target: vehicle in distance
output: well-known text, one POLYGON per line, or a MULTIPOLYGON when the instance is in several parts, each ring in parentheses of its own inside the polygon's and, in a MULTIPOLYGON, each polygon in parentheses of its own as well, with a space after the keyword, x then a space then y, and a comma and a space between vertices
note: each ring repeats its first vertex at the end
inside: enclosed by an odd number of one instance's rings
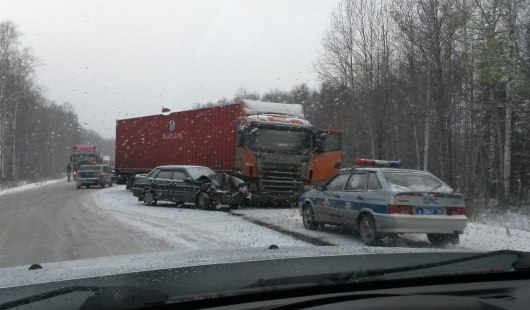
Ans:
POLYGON ((426 233, 430 242, 435 245, 443 245, 449 243, 457 244, 467 224, 466 210, 463 195, 457 192, 429 172, 414 170, 392 168, 399 166, 399 162, 374 160, 358 159, 354 168, 342 169, 324 185, 303 194, 299 201, 299 209, 303 219, 304 228, 315 229, 324 224, 340 225, 357 231, 363 243, 370 245, 378 244, 385 236, 395 237, 399 233, 426 233))
POLYGON ((113 183, 118 183, 119 179, 118 175, 115 172, 115 167, 111 165, 109 167, 110 173, 111 171, 113 183))
POLYGON ((91 186, 96 185, 103 187, 106 185, 113 186, 112 174, 110 166, 100 165, 82 165, 80 167, 75 180, 76 184, 76 188, 79 189, 85 185, 87 189, 91 186))
POLYGON ((112 163, 111 157, 109 155, 105 155, 103 156, 102 157, 102 163, 105 165, 109 165, 109 167, 112 163))
POLYGON ((156 167, 149 174, 137 177, 132 188, 133 195, 137 197, 139 201, 143 201, 147 205, 154 205, 159 201, 171 201, 179 204, 190 203, 194 203, 197 208, 202 209, 218 209, 225 206, 232 207, 247 206, 251 200, 251 195, 246 184, 240 179, 225 173, 216 173, 208 167, 183 165, 169 165, 156 167))
POLYGON ((102 155, 100 149, 95 145, 74 145, 73 147, 72 154, 70 158, 70 161, 72 164, 74 180, 77 176, 77 172, 82 165, 88 165, 101 164, 103 163, 102 159, 102 155))

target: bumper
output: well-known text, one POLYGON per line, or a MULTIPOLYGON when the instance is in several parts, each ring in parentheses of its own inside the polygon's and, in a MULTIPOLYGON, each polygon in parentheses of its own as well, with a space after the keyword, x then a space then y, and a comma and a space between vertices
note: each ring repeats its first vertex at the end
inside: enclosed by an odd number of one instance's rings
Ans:
POLYGON ((400 214, 387 215, 379 214, 373 214, 376 225, 378 231, 384 233, 439 233, 444 234, 463 233, 468 221, 467 217, 464 215, 459 215, 449 216, 445 215, 431 216, 406 215, 400 214))
POLYGON ((102 184, 103 182, 103 180, 96 178, 79 178, 79 177, 75 179, 77 185, 95 185, 102 184))
POLYGON ((288 206, 297 205, 300 197, 301 193, 287 193, 283 195, 276 195, 265 192, 257 191, 252 191, 252 202, 260 204, 269 204, 275 206, 288 206))

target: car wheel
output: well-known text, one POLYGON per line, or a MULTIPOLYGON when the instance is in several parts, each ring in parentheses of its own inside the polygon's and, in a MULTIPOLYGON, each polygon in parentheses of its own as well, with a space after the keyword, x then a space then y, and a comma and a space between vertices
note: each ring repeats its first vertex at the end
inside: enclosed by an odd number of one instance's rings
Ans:
POLYGON ((211 200, 208 194, 204 192, 201 192, 197 194, 195 204, 196 208, 203 210, 209 209, 211 201, 211 200))
POLYGON ((372 215, 368 214, 362 214, 359 220, 358 228, 359 236, 361 240, 364 244, 369 246, 376 245, 380 242, 380 237, 377 231, 375 221, 372 215))
POLYGON ((105 188, 105 184, 106 185, 103 181, 103 184, 102 182, 100 186, 102 187, 100 188, 105 188))
POLYGON ((317 229, 319 225, 318 224, 315 219, 315 215, 310 205, 306 205, 303 209, 303 224, 305 228, 309 230, 313 230, 317 229))
POLYGON ((145 205, 153 206, 154 205, 157 203, 155 192, 151 190, 146 190, 148 191, 145 191, 143 200, 145 205))
POLYGON ((80 189, 81 187, 81 185, 76 185, 76 189, 80 189))
POLYGON ((113 185, 113 181, 110 181, 109 186, 110 187, 114 186, 113 185))
POLYGON ((430 243, 436 246, 444 246, 448 244, 451 240, 453 236, 452 234, 427 234, 427 237, 430 243))

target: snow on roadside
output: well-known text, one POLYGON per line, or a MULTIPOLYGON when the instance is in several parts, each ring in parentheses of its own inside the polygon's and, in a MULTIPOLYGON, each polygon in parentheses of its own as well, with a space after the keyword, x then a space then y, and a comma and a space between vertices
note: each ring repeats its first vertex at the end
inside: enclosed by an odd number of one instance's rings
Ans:
MULTIPOLYGON (((256 220, 278 226, 283 229, 317 238, 335 245, 344 246, 361 245, 360 241, 351 231, 343 230, 330 226, 326 226, 320 230, 312 231, 308 230, 303 227, 302 219, 297 209, 243 209, 232 211, 252 220, 256 220)), ((530 251, 530 232, 516 229, 508 229, 502 226, 488 225, 476 223, 469 223, 461 237, 460 244, 456 246, 450 245, 446 246, 447 249, 459 249, 483 251, 506 249, 526 251, 530 251)), ((435 248, 428 240, 425 234, 400 234, 395 246, 399 247, 420 248, 435 248)))
POLYGON ((60 179, 50 180, 46 180, 38 182, 23 185, 19 186, 2 189, 0 187, 0 196, 6 195, 19 192, 33 189, 53 184, 62 182, 66 182, 66 178, 62 178, 60 179))
MULTIPOLYGON (((246 209, 234 210, 230 213, 198 210, 186 207, 178 207, 169 203, 160 203, 156 207, 145 206, 134 198, 131 192, 125 190, 123 185, 94 192, 94 199, 99 207, 121 220, 169 243, 177 250, 230 248, 237 247, 266 247, 271 244, 282 246, 306 246, 310 244, 288 236, 289 232, 305 236, 339 246, 362 246, 360 240, 350 231, 327 225, 319 230, 311 231, 304 228, 301 217, 297 209, 246 209), (255 225, 255 221, 272 226, 269 228, 255 225), (274 227, 278 227, 283 233, 273 231, 274 227)), ((530 251, 530 232, 517 229, 508 229, 504 226, 469 223, 458 245, 447 245, 444 249, 482 251, 487 251, 505 249, 530 251)), ((426 234, 400 234, 395 247, 426 249, 437 249, 427 239, 426 234)))
POLYGON ((337 227, 329 226, 319 230, 308 230, 303 227, 302 219, 297 208, 285 209, 272 208, 270 209, 256 209, 250 208, 248 209, 243 209, 233 210, 232 213, 241 214, 245 218, 249 220, 258 220, 258 221, 273 225, 292 232, 302 234, 335 245, 352 246, 363 246, 362 242, 354 236, 354 234, 350 231, 341 229, 337 227))
POLYGON ((258 226, 227 212, 197 210, 189 207, 177 207, 173 204, 163 202, 153 206, 145 206, 134 197, 130 191, 126 191, 124 186, 117 186, 110 188, 94 191, 93 198, 98 207, 118 219, 156 238, 162 239, 172 246, 171 250, 186 251, 200 249, 211 249, 256 247, 265 248, 272 244, 280 246, 306 246, 310 244, 274 231, 264 227, 258 226))

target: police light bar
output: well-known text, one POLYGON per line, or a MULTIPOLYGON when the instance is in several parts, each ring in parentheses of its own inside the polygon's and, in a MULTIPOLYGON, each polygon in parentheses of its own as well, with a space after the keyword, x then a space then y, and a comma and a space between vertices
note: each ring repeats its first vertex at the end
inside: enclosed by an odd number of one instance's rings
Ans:
POLYGON ((401 161, 392 161, 384 160, 364 159, 357 159, 354 161, 356 166, 377 166, 382 167, 397 168, 401 166, 401 161))

